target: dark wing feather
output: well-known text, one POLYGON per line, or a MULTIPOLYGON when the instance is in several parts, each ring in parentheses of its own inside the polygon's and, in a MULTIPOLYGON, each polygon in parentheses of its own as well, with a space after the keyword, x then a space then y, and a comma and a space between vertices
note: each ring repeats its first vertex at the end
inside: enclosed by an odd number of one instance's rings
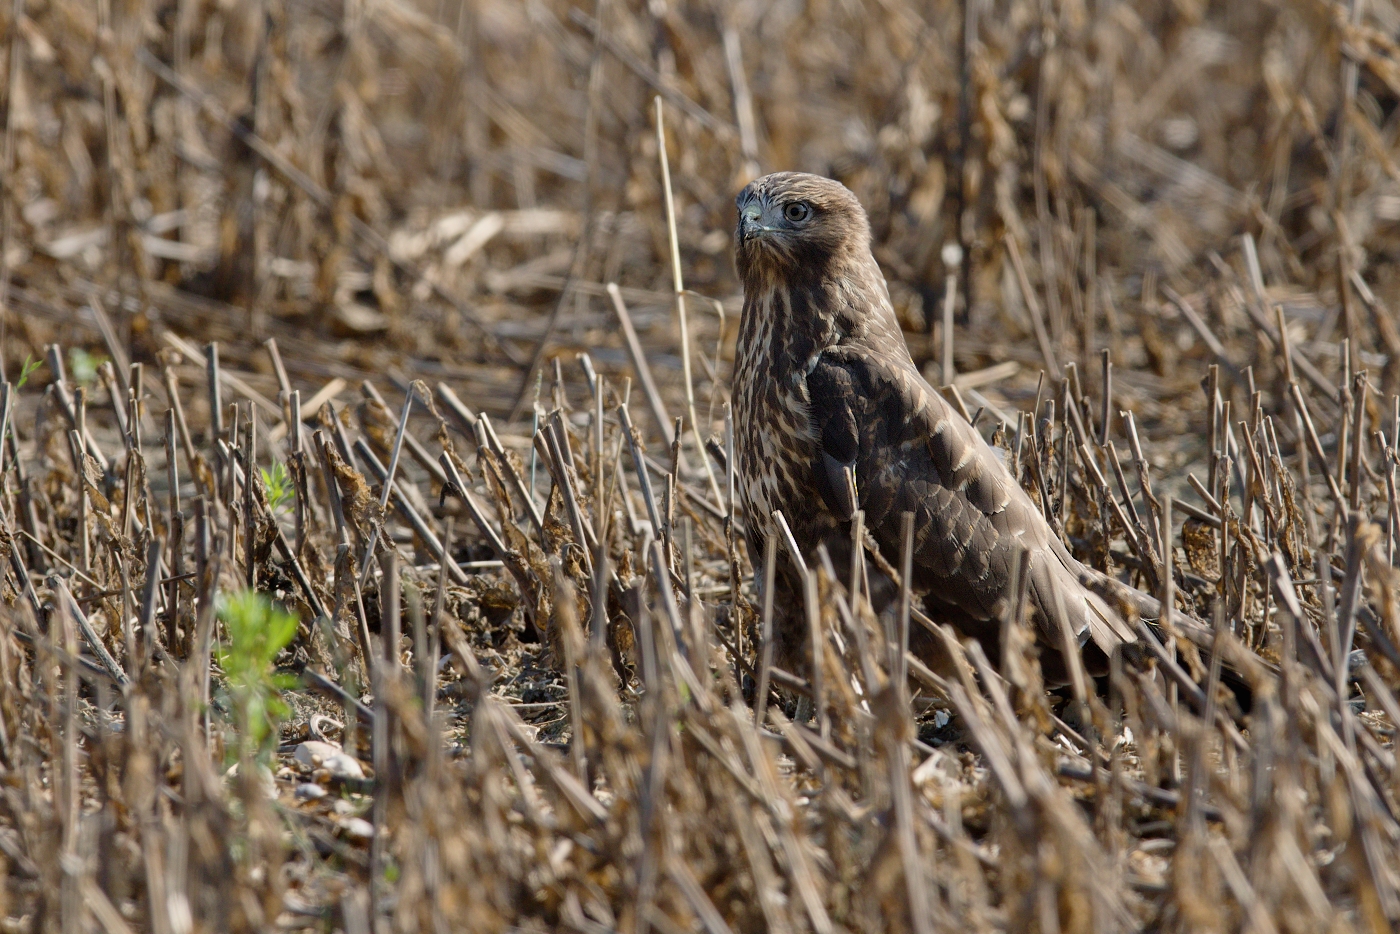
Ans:
POLYGON ((1079 640, 1091 636, 1105 650, 1131 636, 1116 615, 1078 583, 1072 568, 1077 566, 1050 529, 1038 509, 975 430, 918 373, 906 356, 844 346, 820 353, 806 380, 814 426, 818 433, 823 468, 815 471, 828 504, 841 499, 827 462, 851 468, 867 525, 887 557, 900 555, 903 512, 914 512, 914 579, 927 604, 970 628, 995 622, 1003 614, 1014 565, 1023 546, 1031 555, 1030 599, 1042 632, 1052 645, 1059 645, 1059 605, 1079 640))
POLYGON ((854 413, 861 403, 851 371, 840 366, 822 365, 819 357, 819 366, 807 377, 808 389, 813 403, 811 410, 820 440, 818 462, 813 466, 819 488, 828 507, 840 521, 849 521, 857 510, 856 491, 852 482, 861 441, 854 413))

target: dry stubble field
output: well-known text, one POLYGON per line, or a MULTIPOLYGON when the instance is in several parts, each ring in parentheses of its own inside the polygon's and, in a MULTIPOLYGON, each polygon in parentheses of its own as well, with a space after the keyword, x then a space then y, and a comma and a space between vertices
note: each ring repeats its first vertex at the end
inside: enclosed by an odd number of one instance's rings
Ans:
POLYGON ((14 0, 3 9, 0 479, 0 931, 838 931, 1389 931, 1400 921, 1400 688, 1396 393, 1400 390, 1400 9, 1389 0, 1239 2, 578 0, 14 0), (845 569, 816 568, 821 679, 763 663, 762 609, 727 488, 725 416, 739 299, 731 258, 732 195, 752 176, 785 167, 834 175, 862 198, 914 357, 1006 455, 1080 558, 1152 593, 1174 590, 1174 608, 1102 682, 1046 694, 1021 620, 1005 620, 1005 671, 945 632, 957 669, 889 683, 886 621, 847 600, 845 569))

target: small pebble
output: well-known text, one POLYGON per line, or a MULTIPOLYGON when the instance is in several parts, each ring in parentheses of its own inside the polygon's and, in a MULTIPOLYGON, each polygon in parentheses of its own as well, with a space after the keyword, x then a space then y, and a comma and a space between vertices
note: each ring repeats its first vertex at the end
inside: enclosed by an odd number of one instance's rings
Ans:
POLYGON ((362 818, 355 817, 346 819, 339 824, 340 828, 346 837, 354 840, 369 841, 374 835, 374 827, 370 822, 362 818))
POLYGON ((294 758, 303 765, 313 769, 325 769, 333 779, 364 779, 364 772, 359 762, 336 745, 313 740, 299 744, 294 751, 294 758))
POLYGON ((296 799, 304 801, 314 801, 327 796, 327 791, 322 786, 313 782, 298 784, 294 792, 296 799))

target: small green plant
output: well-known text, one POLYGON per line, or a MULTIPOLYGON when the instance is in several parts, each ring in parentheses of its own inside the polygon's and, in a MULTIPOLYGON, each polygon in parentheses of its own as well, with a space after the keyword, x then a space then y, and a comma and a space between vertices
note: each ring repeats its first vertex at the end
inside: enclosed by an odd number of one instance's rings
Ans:
POLYGON ((92 354, 80 347, 69 348, 68 360, 70 373, 74 381, 80 386, 89 386, 95 381, 100 367, 109 359, 103 355, 92 354))
POLYGON ((265 487, 270 508, 276 513, 289 502, 293 495, 293 486, 290 476, 282 462, 278 461, 273 464, 271 471, 260 468, 260 473, 265 487))
POLYGON ((239 736, 237 747, 241 756, 268 760, 276 746, 278 726, 291 712, 280 693, 296 684, 295 677, 274 672, 273 663, 279 652, 290 643, 298 629, 298 619, 258 592, 246 590, 227 597, 221 604, 218 614, 226 629, 229 641, 218 649, 217 658, 226 676, 239 736))
POLYGON ((32 374, 43 366, 44 362, 40 359, 36 359, 31 355, 26 355, 26 359, 24 363, 18 380, 15 386, 16 390, 23 388, 32 374))

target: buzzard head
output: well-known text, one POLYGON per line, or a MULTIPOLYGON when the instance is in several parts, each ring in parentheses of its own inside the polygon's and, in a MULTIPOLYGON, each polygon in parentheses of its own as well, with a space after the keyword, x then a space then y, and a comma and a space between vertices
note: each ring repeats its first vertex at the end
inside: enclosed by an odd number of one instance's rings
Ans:
POLYGON ((854 194, 838 181, 806 173, 782 172, 765 176, 748 184, 737 197, 736 264, 747 291, 754 286, 787 284, 797 277, 841 265, 846 258, 858 259, 869 255, 870 232, 866 214, 854 194))

